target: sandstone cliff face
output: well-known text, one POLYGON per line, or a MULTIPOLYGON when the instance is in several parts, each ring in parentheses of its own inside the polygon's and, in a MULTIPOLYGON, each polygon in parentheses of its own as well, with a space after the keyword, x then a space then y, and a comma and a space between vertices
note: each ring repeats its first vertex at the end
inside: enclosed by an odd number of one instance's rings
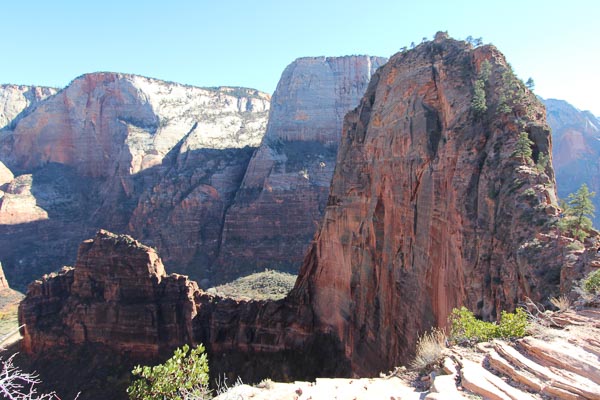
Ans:
POLYGON ((483 318, 495 319, 503 309, 513 309, 526 295, 539 302, 559 290, 561 267, 568 252, 558 241, 554 225, 558 216, 553 173, 550 166, 533 167, 542 155, 550 156, 551 141, 543 107, 522 83, 511 80, 504 57, 492 45, 472 49, 467 44, 438 36, 435 41, 420 45, 415 50, 397 54, 375 74, 359 107, 347 115, 328 204, 322 226, 305 260, 293 296, 301 298, 311 306, 324 331, 334 333, 345 346, 345 353, 357 373, 371 373, 406 361, 418 335, 434 326, 444 326, 453 307, 466 306, 483 318), (525 131, 533 142, 533 161, 514 156, 518 134, 525 131), (472 104, 476 80, 484 81, 486 111, 477 115, 472 104), (503 102, 509 106, 508 110, 500 107, 503 102))
POLYGON ((358 104, 372 75, 387 60, 381 57, 360 56, 300 58, 285 68, 271 102, 271 111, 267 131, 261 145, 250 162, 234 204, 228 211, 226 216, 216 276, 222 281, 265 267, 289 270, 295 273, 324 211, 335 160, 344 115, 358 104))
POLYGON ((0 129, 10 128, 10 124, 14 125, 20 119, 29 112, 41 101, 50 96, 56 94, 58 90, 53 88, 21 85, 0 85, 0 129))
POLYGON ((270 97, 253 89, 235 88, 197 88, 131 75, 108 73, 95 73, 76 78, 68 87, 44 101, 0 132, 0 159, 17 177, 2 173, 4 182, 10 181, 0 204, 0 247, 8 274, 17 287, 22 287, 33 278, 73 262, 78 243, 100 228, 130 233, 159 249, 167 262, 186 272, 205 269, 216 257, 224 215, 241 181, 254 147, 258 145, 265 131, 270 97), (15 194, 13 187, 23 188, 15 194))
MULTIPOLYGON (((553 161, 556 177, 558 194, 560 198, 566 199, 568 194, 576 192, 582 184, 586 183, 591 190, 600 193, 600 181, 598 177, 600 150, 600 121, 589 112, 578 110, 565 101, 552 99, 548 99, 543 101, 547 109, 548 123, 552 129, 553 143, 553 161)), ((600 197, 596 196, 593 200, 596 209, 600 211, 600 197)), ((596 216, 593 223, 596 227, 600 226, 600 217, 596 216)))
MULTIPOLYGON (((313 313, 306 307, 299 307, 293 302, 242 301, 214 296, 202 292, 195 283, 178 274, 167 275, 162 263, 155 250, 140 243, 128 236, 99 231, 94 238, 82 242, 74 268, 66 267, 60 272, 45 276, 30 285, 25 299, 19 307, 23 351, 32 360, 42 360, 36 368, 49 377, 56 376, 55 357, 69 359, 62 368, 68 371, 82 362, 72 357, 102 351, 104 357, 88 356, 99 364, 90 369, 86 359, 83 376, 74 370, 63 395, 73 394, 82 389, 84 398, 124 398, 124 387, 111 385, 105 379, 98 382, 105 370, 114 370, 118 364, 150 363, 166 359, 174 348, 186 344, 204 343, 209 354, 212 373, 220 376, 224 373, 242 375, 246 381, 267 378, 292 379, 300 377, 315 377, 320 371, 333 375, 348 371, 346 363, 340 362, 339 345, 311 330, 313 313)), ((64 387, 66 382, 59 380, 57 389, 64 387)), ((130 374, 126 369, 125 382, 130 374)))
POLYGON ((56 346, 89 343, 104 344, 117 351, 127 352, 138 358, 155 358, 164 347, 169 349, 192 340, 191 320, 195 314, 194 294, 198 287, 185 277, 175 274, 167 276, 162 263, 155 250, 145 246, 127 236, 118 236, 105 231, 99 231, 95 238, 81 243, 75 268, 64 268, 60 273, 47 276, 31 284, 28 289, 27 300, 20 305, 19 312, 20 323, 25 325, 22 330, 24 350, 29 353, 39 353, 56 346), (51 327, 46 330, 39 327, 51 327))

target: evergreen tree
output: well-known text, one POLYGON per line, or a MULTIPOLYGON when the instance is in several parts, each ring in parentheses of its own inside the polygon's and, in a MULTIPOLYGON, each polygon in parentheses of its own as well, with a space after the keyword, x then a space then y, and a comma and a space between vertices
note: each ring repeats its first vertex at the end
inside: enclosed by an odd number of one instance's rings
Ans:
POLYGON ((527 132, 521 132, 516 143, 515 149, 511 156, 521 159, 524 163, 525 162, 529 163, 531 161, 532 153, 532 148, 533 142, 529 138, 527 132))
POLYGON ((471 105, 476 116, 479 116, 485 113, 487 109, 486 101, 485 84, 483 80, 479 79, 475 81, 474 88, 474 93, 471 105))
POLYGON ((592 198, 595 196, 595 192, 590 192, 585 182, 577 191, 578 192, 569 194, 568 198, 568 202, 564 204, 564 217, 561 223, 561 228, 566 231, 571 233, 576 238, 582 242, 588 235, 587 231, 592 230, 592 222, 589 217, 594 217, 595 208, 592 202, 592 198))
POLYGON ((532 91, 534 90, 535 86, 534 80, 530 77, 525 83, 527 88, 532 91))

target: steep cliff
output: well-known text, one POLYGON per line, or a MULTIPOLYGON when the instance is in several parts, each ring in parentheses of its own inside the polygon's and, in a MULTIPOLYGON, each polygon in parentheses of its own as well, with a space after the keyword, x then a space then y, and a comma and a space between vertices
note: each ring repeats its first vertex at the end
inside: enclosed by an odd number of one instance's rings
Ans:
POLYGON ((57 93, 57 89, 46 87, 19 85, 11 85, 5 84, 0 86, 0 130, 5 129, 10 129, 10 125, 15 125, 22 117, 28 113, 40 102, 46 98, 57 93))
POLYGON ((224 215, 242 179, 254 147, 258 145, 265 131, 269 107, 269 96, 251 89, 239 88, 197 88, 131 75, 108 73, 94 73, 77 78, 68 87, 42 102, 0 131, 0 159, 17 178, 1 173, 8 185, 1 188, 5 193, 0 202, 0 251, 9 279, 20 288, 32 279, 66 264, 73 264, 78 243, 100 228, 129 233, 160 249, 167 263, 176 264, 180 271, 203 269, 216 258, 224 215))
MULTIPOLYGON (((552 129, 553 143, 553 161, 556 177, 558 194, 560 198, 566 199, 568 194, 576 192, 582 184, 586 183, 591 190, 600 193, 599 165, 600 153, 600 120, 587 111, 580 111, 565 101, 552 99, 543 100, 547 110, 548 123, 552 129)), ((596 196, 593 200, 596 210, 600 210, 600 196, 596 196)), ((595 226, 600 228, 600 216, 596 216, 593 221, 595 226)))
POLYGON ((95 238, 83 242, 79 249, 77 261, 74 268, 65 267, 59 274, 47 275, 31 284, 28 289, 26 301, 21 303, 19 310, 20 325, 24 323, 22 347, 28 353, 40 353, 51 347, 87 343, 104 344, 115 350, 129 353, 138 358, 154 358, 164 348, 171 349, 181 343, 191 342, 192 338, 191 320, 196 314, 194 298, 198 286, 183 276, 173 274, 167 276, 163 265, 155 250, 145 246, 125 235, 118 236, 105 231, 99 231, 95 238), (47 330, 33 329, 40 326, 53 327, 47 330))
POLYGON ((219 281, 226 281, 264 266, 297 272, 304 253, 318 225, 326 204, 344 115, 358 104, 372 75, 386 60, 380 57, 360 56, 302 58, 295 61, 284 70, 272 99, 268 127, 260 147, 253 156, 233 205, 227 212, 215 276, 219 281))
POLYGON ((538 302, 559 291, 561 268, 567 261, 585 257, 571 253, 554 228, 558 215, 551 162, 551 141, 543 106, 513 75, 502 54, 494 46, 473 47, 438 34, 437 39, 396 55, 375 74, 359 107, 347 115, 328 203, 321 229, 308 253, 292 296, 302 298, 312 309, 323 331, 333 333, 343 343, 354 372, 372 373, 406 361, 419 334, 434 326, 445 326, 451 308, 465 305, 484 319, 495 319, 503 309, 513 309, 526 295, 538 302), (531 156, 517 151, 521 131, 531 140, 531 156))

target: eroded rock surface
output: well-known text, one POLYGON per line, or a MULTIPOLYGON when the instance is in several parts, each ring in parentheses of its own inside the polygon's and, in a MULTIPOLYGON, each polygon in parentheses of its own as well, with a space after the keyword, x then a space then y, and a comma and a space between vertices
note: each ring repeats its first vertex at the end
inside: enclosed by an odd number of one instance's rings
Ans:
POLYGON ((268 128, 261 145, 251 160, 233 205, 227 212, 215 278, 224 281, 266 267, 297 273, 305 251, 321 219, 327 200, 344 115, 358 104, 375 70, 385 62, 385 58, 365 56, 300 58, 288 66, 283 73, 272 99, 268 128))
POLYGON ((23 338, 23 349, 30 353, 40 353, 52 347, 90 343, 106 345, 114 350, 131 353, 139 358, 154 358, 164 348, 170 349, 179 344, 193 341, 191 321, 195 313, 194 295, 198 286, 183 276, 175 274, 167 276, 163 265, 155 250, 145 246, 125 235, 115 235, 105 231, 99 231, 95 238, 82 243, 79 249, 77 262, 74 268, 65 267, 60 273, 45 276, 28 287, 27 300, 21 303, 19 314, 23 338), (50 329, 38 329, 43 326, 50 329))
POLYGON ((445 326, 451 309, 465 305, 483 319, 495 319, 503 309, 513 309, 526 295, 538 302, 559 291, 561 269, 568 258, 581 265, 584 257, 574 254, 559 240, 555 226, 558 217, 552 164, 535 167, 542 154, 550 157, 551 143, 544 107, 520 82, 510 79, 511 73, 502 54, 492 46, 472 48, 465 43, 438 36, 435 41, 422 44, 414 50, 397 54, 375 74, 359 107, 347 115, 328 204, 321 227, 308 253, 292 296, 300 296, 313 310, 321 330, 333 333, 343 343, 354 372, 367 374, 403 363, 409 356, 418 335, 434 326, 445 326), (533 160, 514 155, 519 132, 525 132, 533 142, 533 160), (477 113, 473 107, 474 87, 479 79, 483 82, 487 111, 477 113))
POLYGON ((73 262, 79 242, 101 228, 130 233, 159 249, 167 263, 177 265, 179 271, 188 272, 205 269, 217 256, 225 210, 229 207, 240 184, 254 148, 260 143, 266 128, 270 96, 252 89, 238 88, 197 88, 133 75, 110 73, 95 73, 76 78, 67 88, 22 112, 0 134, 0 159, 10 171, 0 168, 4 194, 0 206, 0 248, 7 273, 16 287, 24 287, 31 279, 73 262), (15 193, 15 186, 24 189, 15 193))
POLYGON ((10 129, 10 125, 15 124, 21 118, 29 112, 41 101, 50 96, 56 94, 58 90, 54 88, 34 86, 5 84, 0 86, 0 129, 10 129))

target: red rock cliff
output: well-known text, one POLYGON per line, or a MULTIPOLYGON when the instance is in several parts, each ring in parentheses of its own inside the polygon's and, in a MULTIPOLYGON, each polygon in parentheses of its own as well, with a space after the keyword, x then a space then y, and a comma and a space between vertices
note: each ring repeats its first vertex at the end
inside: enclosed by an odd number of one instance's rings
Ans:
POLYGON ((0 133, 0 183, 0 251, 7 275, 15 287, 23 288, 33 279, 74 261, 79 243, 100 228, 132 234, 159 249, 166 263, 177 267, 177 271, 191 273, 206 269, 217 257, 225 210, 230 206, 243 177, 254 147, 258 146, 266 128, 270 96, 252 89, 238 88, 198 88, 132 75, 113 73, 93 73, 77 78, 57 94, 34 104, 17 114, 10 110, 28 105, 6 87, 0 87, 0 117, 14 118, 0 133), (16 178, 3 168, 4 164, 15 174, 16 178))
POLYGON ((465 43, 438 36, 435 41, 422 44, 413 50, 397 54, 375 74, 359 107, 346 117, 328 204, 322 224, 304 262, 294 294, 311 306, 322 330, 334 333, 343 345, 356 373, 373 373, 405 362, 419 334, 435 326, 444 326, 453 307, 466 306, 485 319, 495 319, 503 309, 513 309, 526 295, 539 302, 558 291, 565 250, 554 229, 558 214, 552 165, 534 167, 543 155, 550 157, 551 143, 543 105, 514 78, 502 54, 491 45, 474 49, 465 43), (519 132, 525 132, 533 142, 532 160, 514 155, 519 132), (473 99, 477 80, 483 82, 485 110, 475 111, 473 99))
POLYGON ((173 274, 167 276, 162 263, 155 250, 145 246, 127 236, 118 236, 105 231, 99 231, 95 238, 82 243, 79 249, 78 258, 74 268, 65 268, 59 273, 44 277, 29 286, 26 299, 19 307, 19 322, 24 325, 22 329, 24 352, 40 354, 52 347, 92 343, 103 344, 117 351, 127 352, 138 358, 155 358, 162 349, 171 349, 182 343, 193 343, 191 320, 196 314, 194 295, 198 286, 183 276, 173 274))

